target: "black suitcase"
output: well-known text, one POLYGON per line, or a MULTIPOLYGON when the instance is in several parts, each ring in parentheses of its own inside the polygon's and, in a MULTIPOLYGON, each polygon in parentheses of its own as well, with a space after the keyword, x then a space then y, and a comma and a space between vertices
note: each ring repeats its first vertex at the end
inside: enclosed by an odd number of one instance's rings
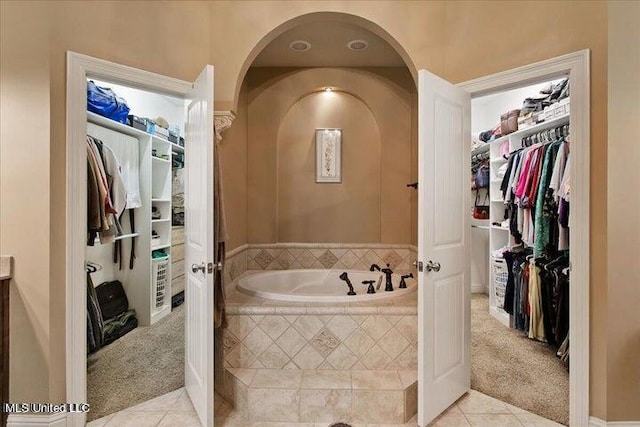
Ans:
POLYGON ((129 307, 127 297, 121 282, 114 280, 116 281, 105 282, 96 287, 96 292, 103 318, 105 321, 113 318, 127 311, 129 307))

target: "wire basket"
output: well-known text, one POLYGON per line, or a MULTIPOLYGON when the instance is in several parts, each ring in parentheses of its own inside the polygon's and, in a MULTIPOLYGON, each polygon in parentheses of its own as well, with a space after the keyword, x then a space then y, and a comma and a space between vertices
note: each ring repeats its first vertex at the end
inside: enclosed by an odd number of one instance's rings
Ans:
POLYGON ((165 304, 170 277, 169 276, 169 257, 159 259, 153 259, 152 272, 153 284, 152 288, 153 294, 152 296, 153 300, 153 306, 155 310, 161 309, 165 304))
POLYGON ((503 309, 505 296, 506 285, 508 280, 508 271, 506 263, 504 259, 492 257, 492 268, 493 276, 492 278, 493 282, 492 291, 496 307, 503 309))

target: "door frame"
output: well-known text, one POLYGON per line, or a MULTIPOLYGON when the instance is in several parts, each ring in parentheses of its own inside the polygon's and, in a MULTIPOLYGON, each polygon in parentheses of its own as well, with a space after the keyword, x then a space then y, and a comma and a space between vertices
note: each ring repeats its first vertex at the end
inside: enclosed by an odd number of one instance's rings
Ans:
MULTIPOLYGON (((73 52, 67 50, 66 127, 66 230, 65 301, 66 353, 65 358, 66 402, 85 403, 87 398, 86 374, 86 280, 84 271, 86 234, 86 130, 87 117, 86 102, 86 78, 93 78, 106 80, 136 88, 184 98, 189 94, 193 87, 192 83, 73 52)), ((67 427, 85 426, 86 413, 66 413, 67 427)))
POLYGON ((589 426, 589 393, 590 281, 590 101, 590 51, 585 49, 579 51, 461 83, 456 85, 469 92, 473 98, 547 79, 569 76, 571 81, 571 100, 570 119, 572 139, 579 142, 571 145, 572 164, 569 178, 573 184, 571 189, 570 244, 570 283, 581 285, 570 287, 570 321, 569 334, 571 345, 570 368, 570 426, 589 426))

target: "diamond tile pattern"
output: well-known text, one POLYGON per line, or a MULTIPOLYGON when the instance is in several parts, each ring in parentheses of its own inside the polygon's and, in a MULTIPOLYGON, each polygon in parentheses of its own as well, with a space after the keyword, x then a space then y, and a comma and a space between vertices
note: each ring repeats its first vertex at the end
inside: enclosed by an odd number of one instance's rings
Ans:
POLYGON ((417 363, 417 315, 404 316, 375 314, 367 315, 311 315, 285 316, 274 314, 258 315, 228 315, 229 328, 225 329, 223 337, 224 365, 236 368, 307 369, 416 369, 417 363))
POLYGON ((358 325, 356 321, 352 319, 350 315, 339 315, 332 318, 327 324, 327 328, 333 332, 336 336, 342 340, 349 336, 358 325))
POLYGON ((275 244, 271 247, 260 245, 260 248, 250 248, 227 259, 227 266, 224 277, 230 282, 247 270, 274 270, 289 269, 332 268, 365 269, 374 263, 382 266, 388 264, 399 272, 413 271, 412 263, 417 256, 413 249, 398 247, 380 248, 379 246, 368 248, 361 245, 350 247, 346 246, 339 248, 329 248, 320 244, 316 248, 307 246, 283 248, 275 244))
POLYGON ((327 250, 326 249, 318 259, 320 259, 319 260, 325 268, 331 268, 335 265, 338 260, 338 259, 331 251, 327 250))
POLYGON ((254 259, 258 265, 264 269, 266 269, 271 263, 274 259, 274 257, 266 251, 264 250, 263 250, 258 253, 254 259))
POLYGON ((384 263, 389 265, 392 269, 396 269, 398 266, 402 261, 402 259, 395 250, 389 250, 383 259, 384 263))
POLYGON ((311 346, 317 351, 325 358, 340 344, 339 340, 332 332, 325 328, 323 328, 310 342, 311 346))
POLYGON ((321 354, 308 344, 293 358, 294 363, 302 369, 316 369, 324 360, 321 354))
POLYGON ((260 328, 273 340, 277 339, 290 325, 288 321, 281 316, 273 316, 264 316, 263 320, 259 324, 260 328))

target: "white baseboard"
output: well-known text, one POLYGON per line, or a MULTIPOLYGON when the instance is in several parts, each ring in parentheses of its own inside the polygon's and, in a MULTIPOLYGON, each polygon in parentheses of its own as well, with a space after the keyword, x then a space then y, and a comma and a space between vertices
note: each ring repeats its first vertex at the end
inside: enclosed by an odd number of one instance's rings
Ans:
POLYGON ((617 426, 632 427, 640 427, 640 421, 614 421, 608 422, 595 417, 590 417, 589 423, 590 427, 613 427, 617 426))
POLYGON ((57 413, 55 414, 10 414, 7 423, 7 427, 66 427, 66 413, 57 413))
POLYGON ((476 283, 472 283, 471 286, 471 293, 485 293, 486 288, 484 284, 476 283))

